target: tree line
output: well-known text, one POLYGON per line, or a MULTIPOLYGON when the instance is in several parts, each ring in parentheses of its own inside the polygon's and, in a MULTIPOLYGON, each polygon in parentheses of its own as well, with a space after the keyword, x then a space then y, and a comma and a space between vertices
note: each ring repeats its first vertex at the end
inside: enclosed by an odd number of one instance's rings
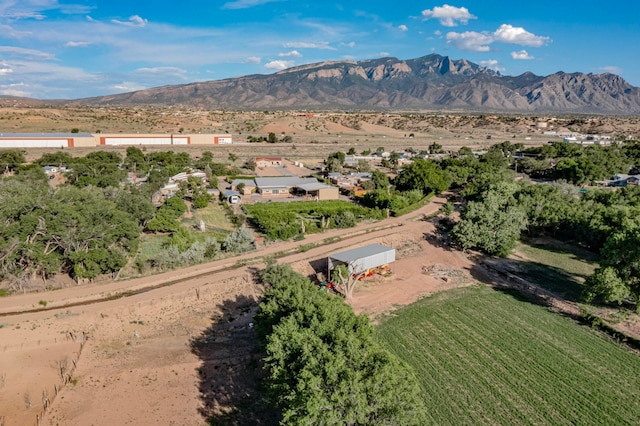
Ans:
POLYGON ((536 182, 529 180, 514 181, 516 162, 513 154, 520 149, 507 142, 491 146, 487 153, 477 158, 467 155, 462 155, 439 162, 440 167, 451 176, 452 186, 458 186, 465 201, 461 210, 461 218, 451 229, 451 238, 459 247, 478 249, 491 255, 507 256, 521 237, 550 236, 579 245, 601 255, 600 268, 586 280, 583 295, 586 302, 599 300, 604 302, 627 303, 640 309, 640 242, 640 186, 629 186, 621 188, 582 187, 575 184, 594 183, 618 173, 635 173, 640 162, 640 144, 633 142, 605 147, 557 143, 529 149, 524 152, 536 152, 547 159, 556 159, 545 173, 523 167, 520 171, 529 172, 540 180, 536 182), (569 163, 578 165, 567 173, 569 163))

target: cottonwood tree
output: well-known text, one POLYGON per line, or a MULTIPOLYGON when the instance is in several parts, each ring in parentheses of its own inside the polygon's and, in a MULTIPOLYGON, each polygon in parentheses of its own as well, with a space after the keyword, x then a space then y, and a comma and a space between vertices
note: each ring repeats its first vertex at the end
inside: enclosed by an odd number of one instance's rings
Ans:
POLYGON ((266 353, 263 365, 266 373, 265 383, 269 399, 281 409, 283 424, 318 425, 420 425, 428 423, 419 385, 415 377, 403 363, 380 345, 366 315, 356 316, 351 308, 340 299, 320 291, 305 277, 292 271, 291 267, 272 264, 260 274, 262 281, 271 285, 266 291, 255 317, 256 331, 266 353))
POLYGON ((600 266, 593 275, 586 280, 583 294, 586 301, 590 302, 599 297, 604 302, 616 302, 620 304, 629 299, 640 313, 640 224, 636 221, 627 221, 621 230, 612 234, 607 240, 601 252, 602 258, 600 266))
POLYGON ((353 264, 352 262, 346 265, 342 264, 337 266, 332 270, 334 280, 339 291, 341 291, 344 295, 346 300, 350 300, 353 296, 353 292, 359 281, 361 279, 365 272, 355 273, 349 271, 353 271, 353 264))
POLYGON ((461 211, 461 219, 453 228, 452 237, 463 249, 476 248, 490 255, 507 256, 515 246, 522 230, 526 228, 527 221, 525 212, 516 205, 513 195, 516 188, 515 184, 505 182, 501 182, 480 195, 480 201, 469 201, 461 211))
POLYGON ((394 181, 395 186, 400 190, 408 190, 419 189, 425 194, 432 191, 439 193, 448 189, 452 181, 445 172, 441 169, 432 161, 419 159, 403 168, 394 181))

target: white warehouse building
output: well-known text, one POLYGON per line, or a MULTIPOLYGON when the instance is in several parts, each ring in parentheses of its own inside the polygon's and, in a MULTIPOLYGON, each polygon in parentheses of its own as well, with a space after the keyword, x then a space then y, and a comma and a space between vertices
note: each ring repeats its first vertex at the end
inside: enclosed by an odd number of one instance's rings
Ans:
POLYGON ((62 133, 0 133, 0 149, 5 148, 61 148, 115 146, 169 145, 215 145, 232 144, 233 140, 232 136, 228 134, 221 135, 209 134, 126 134, 122 133, 114 134, 62 133))

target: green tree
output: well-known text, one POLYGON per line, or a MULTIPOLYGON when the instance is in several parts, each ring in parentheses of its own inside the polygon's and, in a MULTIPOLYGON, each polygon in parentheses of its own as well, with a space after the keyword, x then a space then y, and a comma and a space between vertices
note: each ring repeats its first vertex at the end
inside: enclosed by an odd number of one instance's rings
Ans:
POLYGON ((186 212, 187 206, 182 198, 175 196, 165 200, 164 204, 158 209, 154 218, 147 223, 146 229, 153 232, 172 232, 177 230, 179 226, 178 218, 186 212))
POLYGON ((167 243, 168 246, 173 246, 177 248, 179 253, 182 253, 189 249, 195 241, 195 237, 183 226, 179 226, 175 231, 173 231, 167 243))
POLYGON ((425 408, 420 398, 417 381, 404 364, 380 346, 366 316, 356 316, 351 308, 341 300, 319 291, 307 278, 292 271, 290 267, 273 264, 259 274, 261 279, 271 285, 265 294, 256 314, 256 330, 267 354, 263 364, 267 374, 266 383, 269 397, 282 411, 282 424, 421 425, 426 423, 425 408))
POLYGON ((382 189, 387 190, 390 185, 390 181, 389 176, 385 173, 379 170, 375 170, 372 172, 372 176, 371 180, 374 184, 374 189, 382 189))
POLYGON ((342 164, 343 164, 338 158, 334 157, 329 157, 325 162, 325 166, 327 171, 330 172, 342 172, 342 164))
POLYGON ((438 142, 433 142, 428 148, 430 154, 439 154, 443 152, 442 145, 437 143, 438 142))
POLYGON ((601 252, 602 258, 600 266, 593 275, 588 278, 585 283, 584 294, 585 299, 590 302, 597 298, 605 302, 616 302, 620 304, 628 300, 635 305, 636 309, 640 313, 640 224, 636 221, 626 221, 619 231, 613 233, 607 240, 601 252))
POLYGON ((26 160, 23 151, 17 150, 4 150, 0 152, 0 172, 14 171, 18 167, 26 162, 26 160))
POLYGON ((193 176, 189 176, 187 180, 179 182, 180 196, 190 198, 192 201, 192 206, 197 209, 207 207, 209 202, 213 197, 208 193, 205 182, 201 178, 193 176))
POLYGON ((443 170, 442 170, 432 161, 419 159, 405 167, 401 171, 394 181, 395 186, 400 190, 411 190, 416 189, 421 190, 425 195, 432 191, 439 193, 448 189, 451 183, 450 179, 443 170))
POLYGON ((525 213, 517 207, 513 195, 517 186, 503 182, 491 187, 488 191, 481 194, 480 201, 469 201, 461 212, 461 219, 454 227, 452 231, 452 238, 464 249, 477 248, 491 255, 506 256, 511 252, 520 236, 521 231, 525 229, 527 223, 525 213))
POLYGON ((277 138, 276 134, 274 132, 270 132, 268 133, 267 142, 270 143, 275 143, 278 141, 277 138))
POLYGON ((257 166, 255 158, 250 158, 246 160, 243 166, 243 168, 245 168, 254 172, 257 166))
POLYGON ((357 172, 361 172, 362 173, 371 171, 371 166, 368 161, 367 161, 363 159, 359 159, 357 162, 356 167, 357 172))
POLYGON ((146 161, 144 153, 140 149, 136 147, 131 146, 126 148, 126 154, 124 164, 127 169, 133 172, 143 173, 149 171, 149 166, 146 161))
POLYGON ((38 160, 34 161, 41 166, 57 166, 59 167, 66 166, 72 162, 72 157, 69 153, 62 151, 56 151, 52 153, 44 153, 38 160))

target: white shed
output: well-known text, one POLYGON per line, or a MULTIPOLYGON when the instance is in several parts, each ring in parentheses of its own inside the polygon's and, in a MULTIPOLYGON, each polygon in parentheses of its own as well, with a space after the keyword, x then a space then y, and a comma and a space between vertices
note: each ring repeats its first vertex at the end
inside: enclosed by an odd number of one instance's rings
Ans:
POLYGON ((373 244, 333 254, 328 257, 328 277, 335 267, 341 264, 347 265, 351 274, 358 274, 374 268, 386 265, 395 261, 396 249, 377 244, 373 244))

